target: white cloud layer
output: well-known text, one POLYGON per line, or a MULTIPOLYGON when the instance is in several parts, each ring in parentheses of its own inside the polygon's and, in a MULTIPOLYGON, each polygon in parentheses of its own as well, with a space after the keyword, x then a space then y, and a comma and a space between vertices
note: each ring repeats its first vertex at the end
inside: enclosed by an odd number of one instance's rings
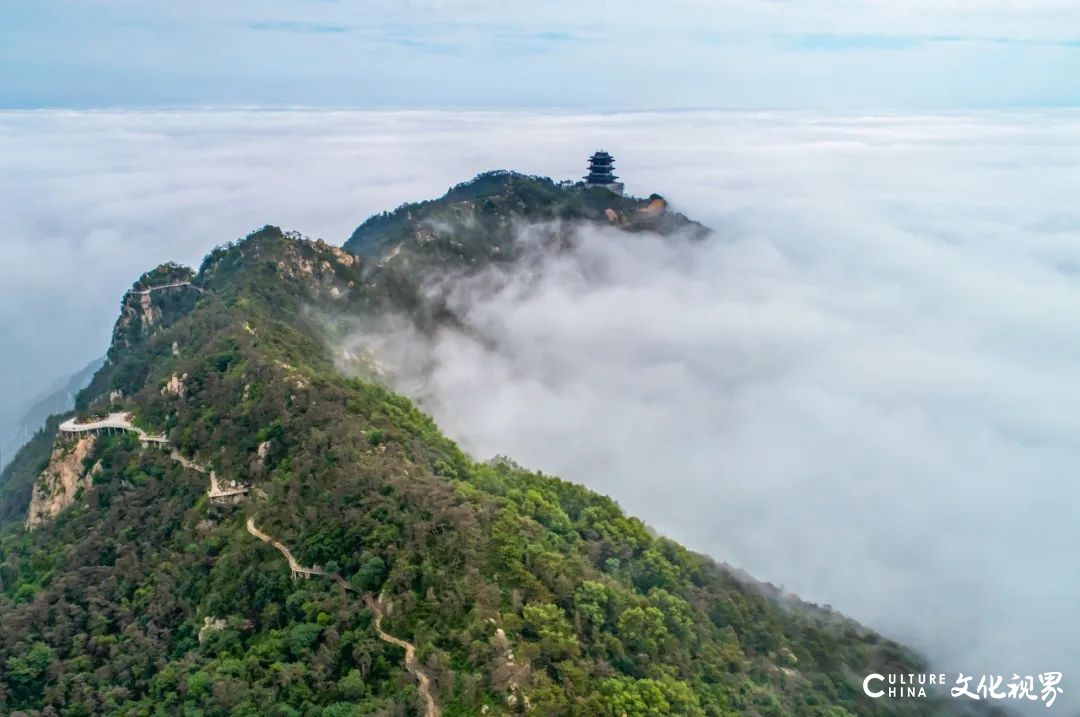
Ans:
POLYGON ((1080 539, 1080 442, 1080 275, 1080 112, 866 116, 793 113, 567 114, 407 113, 0 113, 0 385, 4 396, 42 384, 102 353, 122 290, 139 272, 167 258, 195 262, 211 247, 268 222, 341 242, 367 214, 435 194, 480 170, 503 167, 558 177, 580 176, 587 152, 601 145, 613 153, 630 192, 659 192, 719 232, 716 241, 696 248, 604 234, 589 237, 580 252, 605 271, 585 278, 573 255, 553 264, 529 291, 511 289, 473 307, 470 318, 500 340, 487 352, 456 336, 443 336, 426 403, 444 427, 480 458, 500 452, 609 494, 670 536, 925 649, 938 664, 971 672, 1080 671, 1074 641, 1080 586, 1071 556, 1080 539))

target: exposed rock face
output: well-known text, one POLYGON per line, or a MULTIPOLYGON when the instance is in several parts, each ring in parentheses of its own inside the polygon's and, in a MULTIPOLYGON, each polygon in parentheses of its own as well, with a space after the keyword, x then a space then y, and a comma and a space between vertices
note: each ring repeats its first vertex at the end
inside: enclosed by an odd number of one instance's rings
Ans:
POLYGON ((169 395, 183 398, 186 394, 186 388, 185 384, 188 374, 180 376, 173 374, 165 385, 161 390, 161 394, 166 396, 169 395))
POLYGON ((194 306, 202 290, 189 284, 194 277, 194 271, 189 268, 167 262, 141 276, 124 296, 120 315, 114 328, 110 358, 119 350, 131 348, 146 338, 167 326, 190 311, 194 306))
POLYGON ((528 684, 530 673, 530 666, 518 663, 508 638, 502 627, 496 629, 495 636, 492 642, 496 651, 491 677, 493 686, 506 693, 506 704, 511 707, 515 707, 521 701, 526 710, 531 709, 528 696, 521 694, 521 685, 528 684))
POLYGON ((151 329, 156 322, 156 318, 160 315, 160 311, 155 311, 150 294, 143 294, 138 296, 138 301, 141 319, 144 330, 151 329))
POLYGON ((216 618, 212 616, 205 616, 203 625, 200 629, 198 635, 198 640, 201 644, 205 639, 208 633, 218 631, 224 630, 228 624, 226 620, 221 618, 216 618))
POLYGON ((321 240, 315 242, 317 247, 321 250, 329 251, 338 261, 346 266, 351 267, 359 262, 359 257, 349 253, 336 246, 328 245, 321 240))
POLYGON ((286 233, 285 236, 297 241, 287 247, 283 257, 277 261, 277 269, 282 276, 303 281, 317 296, 326 295, 335 300, 347 298, 357 282, 347 278, 348 270, 360 264, 359 258, 336 247, 332 247, 321 240, 313 241, 307 240, 297 233, 286 233))
POLYGON ((663 214, 667 211, 667 201, 657 195, 650 196, 649 204, 643 207, 638 210, 640 214, 648 216, 659 216, 663 214))
POLYGON ((73 502, 80 488, 88 488, 94 471, 87 471, 84 466, 85 460, 90 454, 96 442, 95 435, 88 435, 72 443, 68 441, 57 441, 48 465, 35 482, 25 525, 30 529, 52 520, 65 508, 73 502))

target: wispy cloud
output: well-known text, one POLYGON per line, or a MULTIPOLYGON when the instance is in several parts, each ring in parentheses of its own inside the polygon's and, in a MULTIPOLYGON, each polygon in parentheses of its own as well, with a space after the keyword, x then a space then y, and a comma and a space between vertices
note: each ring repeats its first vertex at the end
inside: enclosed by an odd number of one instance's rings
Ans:
POLYGON ((0 107, 70 106, 280 105, 388 107, 579 107, 587 109, 701 107, 784 108, 871 107, 936 108, 1080 104, 1080 54, 1076 53, 1080 5, 1060 0, 910 1, 803 0, 792 2, 672 0, 661 15, 645 0, 629 0, 614 11, 605 3, 556 0, 540 3, 479 3, 467 0, 415 3, 374 0, 353 3, 298 0, 269 0, 256 4, 192 0, 181 5, 110 0, 77 3, 41 0, 0 8, 0 107), (71 60, 57 65, 53 59, 62 53, 71 60), (237 57, 258 58, 258 62, 237 62, 237 57))
POLYGON ((555 44, 586 41, 584 37, 577 33, 568 31, 549 30, 545 31, 522 31, 504 27, 493 30, 493 36, 499 40, 510 42, 529 41, 555 44))
POLYGON ((978 44, 1035 47, 1080 48, 1080 39, 1042 39, 984 36, 943 35, 933 34, 928 35, 850 34, 817 33, 779 36, 777 42, 786 49, 821 52, 844 52, 906 50, 934 44, 978 44))
POLYGON ((313 34, 331 34, 348 32, 349 28, 343 25, 286 20, 271 21, 267 20, 252 21, 247 24, 248 28, 253 30, 313 34))
POLYGON ((881 35, 806 34, 781 38, 781 43, 787 48, 796 50, 833 52, 838 51, 894 50, 903 50, 922 45, 927 39, 910 36, 881 35))

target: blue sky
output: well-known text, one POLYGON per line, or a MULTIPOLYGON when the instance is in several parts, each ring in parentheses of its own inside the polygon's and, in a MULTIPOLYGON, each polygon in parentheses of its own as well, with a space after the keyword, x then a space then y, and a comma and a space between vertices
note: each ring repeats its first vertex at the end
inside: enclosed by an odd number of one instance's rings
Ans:
POLYGON ((151 2, 144 0, 6 0, 0 7, 0 107, 293 106, 380 108, 496 108, 551 107, 603 109, 638 108, 940 108, 1016 106, 1072 106, 1080 103, 1080 6, 1070 0, 731 0, 650 2, 546 0, 542 3, 496 0, 298 0, 151 2))

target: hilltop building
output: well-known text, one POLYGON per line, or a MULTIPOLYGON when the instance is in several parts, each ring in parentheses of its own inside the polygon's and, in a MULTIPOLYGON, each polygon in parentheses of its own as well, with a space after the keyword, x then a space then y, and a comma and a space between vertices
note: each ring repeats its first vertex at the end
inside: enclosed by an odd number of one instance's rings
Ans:
POLYGON ((587 186, 602 186, 617 194, 622 195, 624 186, 613 173, 613 156, 602 150, 591 155, 589 162, 589 172, 584 179, 587 186))

